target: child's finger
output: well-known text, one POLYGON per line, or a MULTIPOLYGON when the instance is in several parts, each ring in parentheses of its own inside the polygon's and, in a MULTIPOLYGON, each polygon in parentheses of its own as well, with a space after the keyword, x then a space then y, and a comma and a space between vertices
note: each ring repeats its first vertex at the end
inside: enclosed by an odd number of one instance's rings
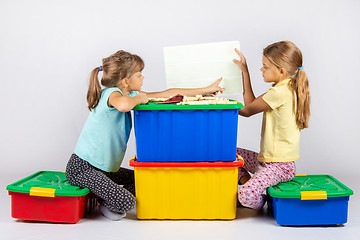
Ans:
POLYGON ((221 82, 223 78, 222 77, 215 82, 217 85, 221 82))
POLYGON ((241 56, 239 57, 244 57, 244 56, 241 51, 236 48, 235 47, 235 52, 239 55, 241 56))
POLYGON ((240 50, 239 50, 235 48, 235 52, 240 56, 241 62, 244 62, 245 58, 245 57, 240 50))

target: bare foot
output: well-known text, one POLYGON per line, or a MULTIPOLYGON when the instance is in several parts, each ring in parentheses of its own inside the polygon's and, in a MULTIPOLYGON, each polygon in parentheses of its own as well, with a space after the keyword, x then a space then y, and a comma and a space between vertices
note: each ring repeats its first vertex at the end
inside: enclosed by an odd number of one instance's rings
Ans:
POLYGON ((240 186, 241 185, 244 185, 251 177, 249 173, 247 173, 247 174, 241 177, 239 181, 240 186))

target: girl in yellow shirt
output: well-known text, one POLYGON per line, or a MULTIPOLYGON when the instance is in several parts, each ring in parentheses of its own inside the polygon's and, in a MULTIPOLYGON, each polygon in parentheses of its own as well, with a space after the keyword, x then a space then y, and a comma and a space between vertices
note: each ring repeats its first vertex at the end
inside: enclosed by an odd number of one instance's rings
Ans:
POLYGON ((310 115, 310 95, 307 77, 302 65, 303 61, 301 52, 297 46, 293 43, 288 41, 282 41, 271 44, 263 50, 262 65, 261 71, 265 82, 273 83, 272 87, 267 92, 256 98, 253 92, 245 56, 237 49, 234 50, 240 55, 240 61, 235 59, 234 61, 240 68, 242 72, 243 84, 244 89, 243 94, 245 107, 239 110, 239 115, 249 117, 258 113, 263 112, 263 120, 261 136, 260 154, 244 149, 238 148, 237 153, 244 158, 244 166, 239 169, 239 184, 241 184, 238 195, 239 201, 243 206, 259 210, 261 209, 265 202, 263 194, 266 189, 279 183, 289 181, 293 179, 296 171, 295 162, 299 157, 300 130, 307 128, 310 115), (249 172, 253 174, 251 178, 249 172))

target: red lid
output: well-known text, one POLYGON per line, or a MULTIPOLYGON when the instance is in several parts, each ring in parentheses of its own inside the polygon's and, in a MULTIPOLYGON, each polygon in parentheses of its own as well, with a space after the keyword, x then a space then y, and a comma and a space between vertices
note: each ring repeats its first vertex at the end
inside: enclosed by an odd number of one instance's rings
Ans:
POLYGON ((230 162, 220 162, 222 161, 216 162, 137 162, 136 157, 135 157, 129 160, 129 162, 131 167, 242 167, 244 163, 242 159, 237 159, 236 161, 230 162))

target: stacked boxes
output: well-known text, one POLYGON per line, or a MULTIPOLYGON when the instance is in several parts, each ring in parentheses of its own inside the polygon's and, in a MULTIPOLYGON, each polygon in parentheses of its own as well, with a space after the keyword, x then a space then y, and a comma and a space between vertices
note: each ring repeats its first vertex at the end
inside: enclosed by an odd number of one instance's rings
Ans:
POLYGON ((137 159, 130 160, 130 166, 134 166, 135 176, 137 207, 137 218, 142 219, 234 219, 236 215, 236 201, 238 168, 243 165, 243 161, 236 161, 236 151, 238 116, 238 109, 242 107, 241 103, 236 104, 202 105, 188 105, 150 104, 139 105, 134 108, 134 117, 137 153, 137 159))
POLYGON ((8 193, 11 195, 12 217, 15 218, 25 220, 40 221, 66 223, 77 223, 91 207, 91 201, 93 200, 90 196, 90 191, 86 188, 82 188, 70 185, 66 179, 65 173, 61 172, 47 171, 40 171, 36 173, 7 186, 8 193))

